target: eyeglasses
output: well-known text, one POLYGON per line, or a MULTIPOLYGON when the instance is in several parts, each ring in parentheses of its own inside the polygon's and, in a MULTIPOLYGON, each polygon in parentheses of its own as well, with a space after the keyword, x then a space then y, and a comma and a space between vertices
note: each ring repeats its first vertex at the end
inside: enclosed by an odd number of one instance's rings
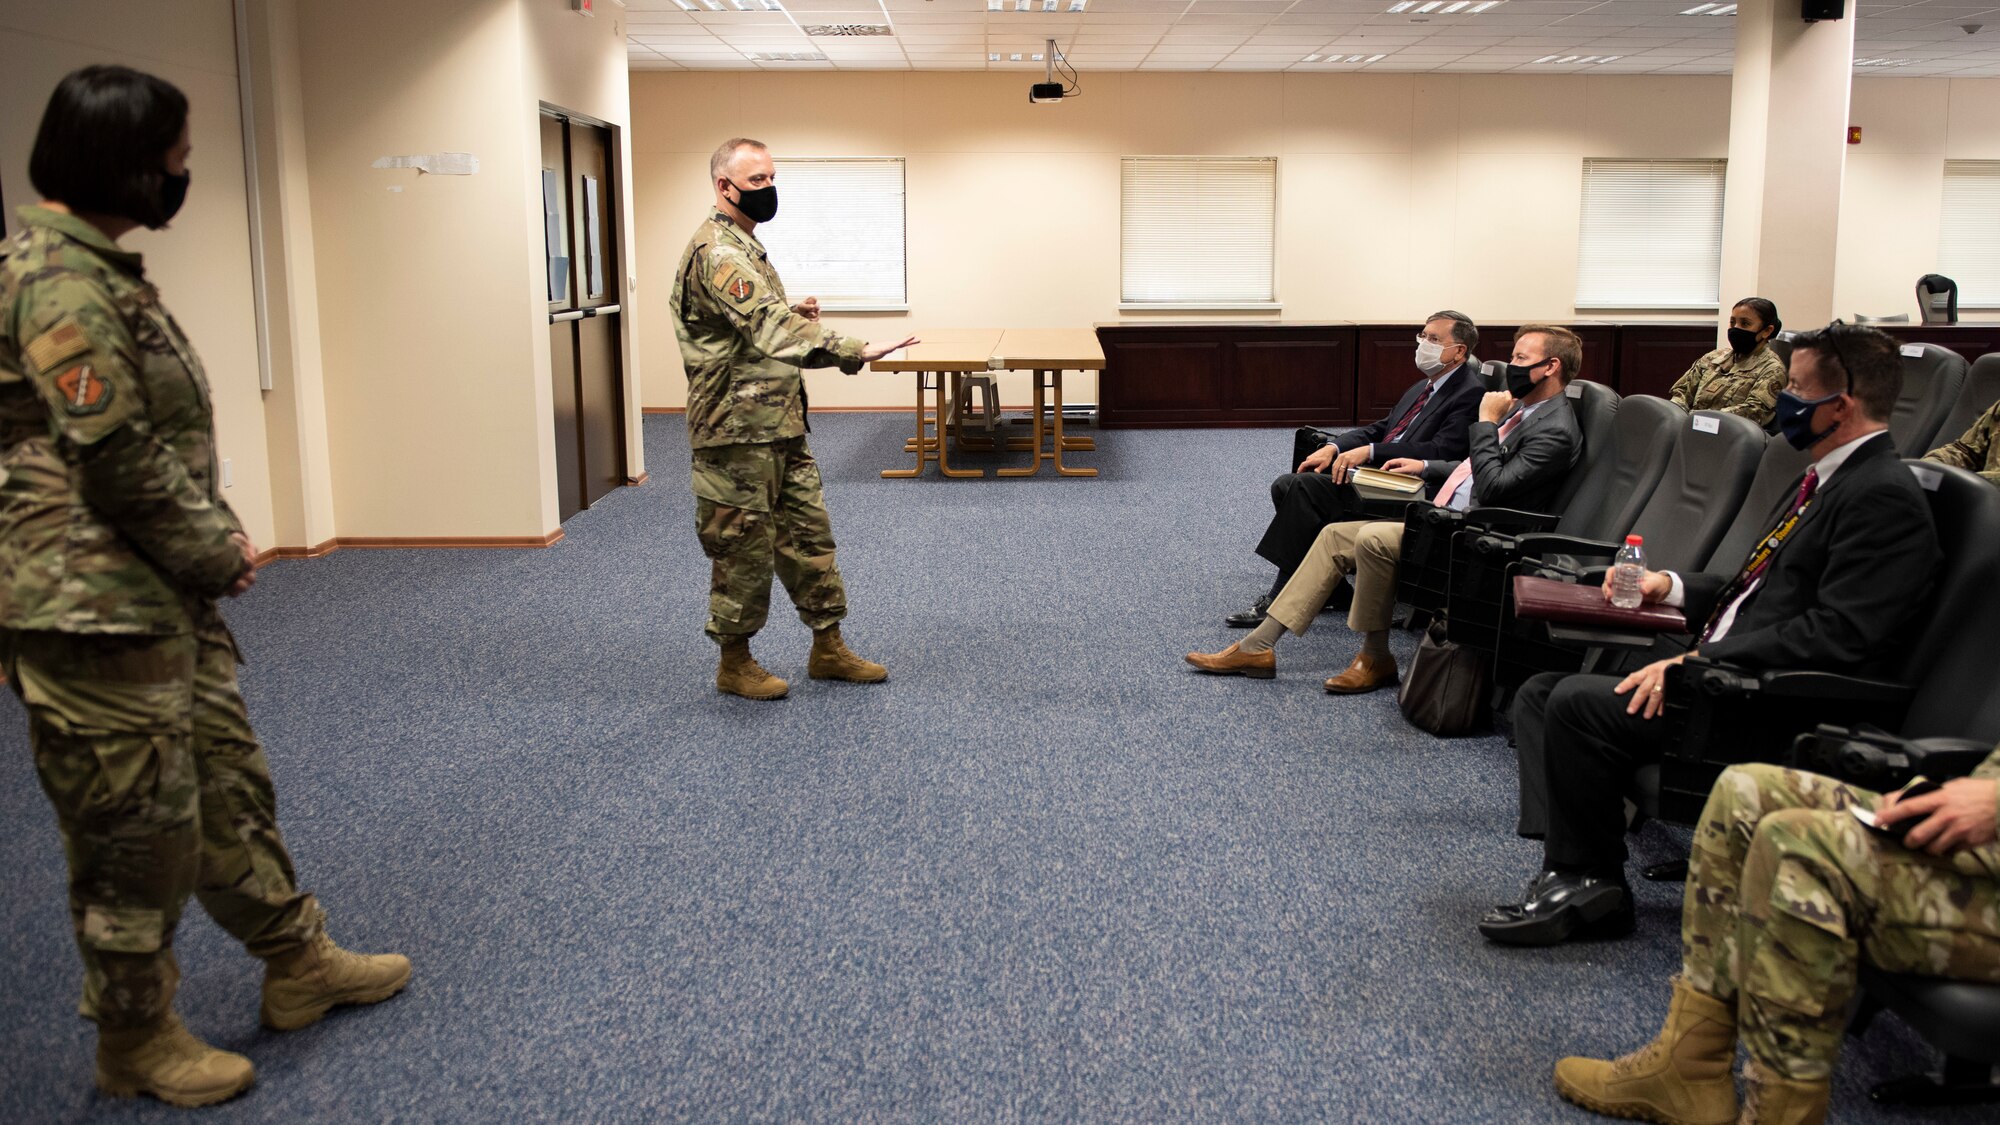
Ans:
POLYGON ((1826 328, 1825 335, 1831 351, 1842 370, 1846 386, 1842 394, 1852 394, 1853 382, 1851 370, 1846 362, 1839 342, 1841 334, 1833 330, 1848 327, 1842 319, 1835 319, 1826 328))

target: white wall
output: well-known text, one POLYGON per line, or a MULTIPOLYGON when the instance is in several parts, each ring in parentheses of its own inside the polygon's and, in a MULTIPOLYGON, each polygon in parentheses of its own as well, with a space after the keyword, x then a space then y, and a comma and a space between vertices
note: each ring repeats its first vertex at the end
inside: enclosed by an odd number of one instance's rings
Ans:
MULTIPOLYGON (((0 187, 9 209, 38 200, 27 178, 28 158, 43 107, 63 75, 93 63, 119 63, 156 74, 180 87, 190 100, 192 186, 188 201, 168 231, 134 231, 121 244, 144 255, 149 276, 193 342, 211 381, 219 454, 231 461, 233 485, 222 493, 261 548, 274 540, 273 504, 258 363, 232 6, 230 0, 176 0, 171 4, 133 0, 102 0, 89 4, 8 4, 0 9, 0 101, 9 111, 0 115, 0 187)), ((10 212, 6 229, 16 229, 10 212)))
POLYGON ((1906 313, 1916 320, 1915 281, 1923 274, 1937 271, 1945 160, 2000 160, 2000 79, 1869 79, 1854 83, 1850 118, 1863 129, 1861 144, 1849 146, 1840 223, 1840 250, 1835 291, 1835 312, 1841 317, 1906 313))
MULTIPOLYGON (((713 146, 735 132, 765 140, 780 155, 902 155, 907 158, 910 312, 837 318, 843 331, 880 339, 951 326, 1071 327, 1118 319, 1119 157, 1140 154, 1276 155, 1280 158, 1279 291, 1285 319, 1413 321, 1440 307, 1456 307, 1483 321, 1571 320, 1583 156, 1725 156, 1730 95, 1727 77, 1165 74, 1092 74, 1084 97, 1055 106, 1030 106, 1020 75, 871 73, 836 75, 635 72, 633 104, 641 280, 664 291, 686 238, 709 206, 705 160, 713 146)), ((904 404, 907 376, 808 375, 815 406, 904 404)), ((644 391, 647 406, 681 406, 685 391, 670 320, 655 315, 641 329, 654 372, 644 391)), ((1023 383, 1008 388, 1008 401, 1026 401, 1023 383)), ((1075 398, 1092 394, 1088 380, 1076 380, 1075 398)))

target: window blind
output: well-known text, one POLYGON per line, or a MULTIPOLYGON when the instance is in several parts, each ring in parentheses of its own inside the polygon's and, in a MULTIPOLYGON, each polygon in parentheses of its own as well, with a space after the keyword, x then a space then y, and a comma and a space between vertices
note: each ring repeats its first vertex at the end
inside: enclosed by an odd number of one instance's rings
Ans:
POLYGON ((1714 308, 1718 302, 1725 172, 1725 161, 1584 159, 1576 299, 1577 308, 1624 308, 1635 309, 1714 308))
POLYGON ((2000 307, 2000 161, 1946 161, 1938 264, 1939 272, 1959 283, 1959 306, 2000 307))
POLYGON ((780 204, 779 218, 755 231, 782 277, 788 296, 795 302, 812 295, 829 311, 894 308, 907 305, 905 194, 904 158, 786 158, 774 160, 780 204))
POLYGON ((1121 168, 1121 302, 1128 304, 1205 304, 1213 306, 1274 302, 1275 298, 1276 158, 1164 157, 1126 157, 1121 168))

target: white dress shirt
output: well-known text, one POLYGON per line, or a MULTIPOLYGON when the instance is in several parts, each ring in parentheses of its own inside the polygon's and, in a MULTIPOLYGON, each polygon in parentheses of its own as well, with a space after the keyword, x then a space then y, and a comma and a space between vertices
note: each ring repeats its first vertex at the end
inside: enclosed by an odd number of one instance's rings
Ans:
MULTIPOLYGON (((1451 510, 1463 511, 1470 507, 1473 482, 1473 477, 1469 474, 1455 490, 1447 505, 1451 510)), ((1518 409, 1515 413, 1519 418, 1520 424, 1524 425, 1533 413, 1549 400, 1545 399, 1518 409)), ((1501 425, 1505 425, 1507 420, 1503 419, 1501 425)))

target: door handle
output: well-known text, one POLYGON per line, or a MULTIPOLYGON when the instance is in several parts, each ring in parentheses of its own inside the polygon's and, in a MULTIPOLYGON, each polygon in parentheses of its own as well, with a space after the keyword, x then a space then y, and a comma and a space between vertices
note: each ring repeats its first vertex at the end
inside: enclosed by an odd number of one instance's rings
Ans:
POLYGON ((548 321, 552 324, 578 320, 582 319, 590 315, 590 310, 570 310, 551 314, 548 321))
POLYGON ((584 310, 585 315, 593 317, 600 316, 606 316, 620 313, 622 307, 618 304, 609 304, 611 305, 599 306, 584 310))

